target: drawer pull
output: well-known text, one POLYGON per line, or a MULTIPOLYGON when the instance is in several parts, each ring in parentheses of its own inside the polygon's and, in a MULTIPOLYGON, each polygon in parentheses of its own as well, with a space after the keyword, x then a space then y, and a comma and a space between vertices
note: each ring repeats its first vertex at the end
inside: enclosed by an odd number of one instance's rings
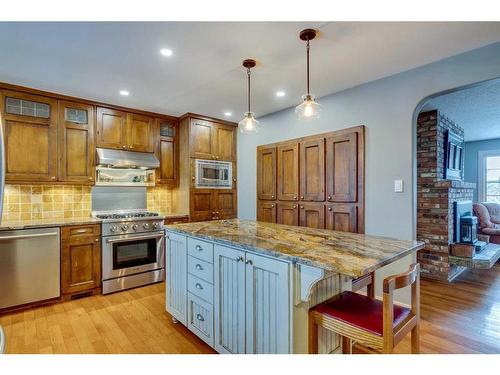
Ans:
POLYGON ((195 285, 196 289, 203 290, 203 286, 199 283, 196 283, 195 285))
POLYGON ((199 271, 203 270, 203 268, 200 264, 196 264, 195 268, 198 270, 201 270, 199 271))
POLYGON ((198 251, 202 251, 203 249, 200 245, 196 245, 195 249, 198 251))
POLYGON ((246 260, 246 264, 251 265, 253 265, 253 261, 251 259, 247 259, 249 260, 246 260))
POLYGON ((75 234, 79 234, 86 233, 87 231, 87 229, 78 229, 80 230, 75 230, 74 232, 75 234))
POLYGON ((242 256, 238 256, 236 259, 237 262, 242 261, 244 261, 244 258, 242 256))
POLYGON ((197 314, 196 318, 200 321, 204 322, 202 321, 206 320, 204 318, 201 314, 197 314))

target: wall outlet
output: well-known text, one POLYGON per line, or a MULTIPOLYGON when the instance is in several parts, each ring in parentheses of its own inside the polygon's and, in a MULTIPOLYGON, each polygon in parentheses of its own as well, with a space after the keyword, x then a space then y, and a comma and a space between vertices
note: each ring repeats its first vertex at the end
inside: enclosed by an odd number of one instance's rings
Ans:
POLYGON ((394 181, 394 192, 397 193, 402 193, 404 192, 404 188, 403 181, 402 179, 397 179, 395 180, 394 181))

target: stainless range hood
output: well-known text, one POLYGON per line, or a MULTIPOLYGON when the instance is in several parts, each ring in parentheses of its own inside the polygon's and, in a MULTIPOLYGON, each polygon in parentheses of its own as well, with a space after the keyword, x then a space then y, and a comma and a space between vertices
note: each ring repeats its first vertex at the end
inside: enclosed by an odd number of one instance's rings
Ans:
POLYGON ((155 169, 160 167, 160 163, 157 157, 153 153, 133 152, 100 148, 97 148, 97 165, 115 168, 121 168, 132 169, 136 168, 143 169, 155 169))

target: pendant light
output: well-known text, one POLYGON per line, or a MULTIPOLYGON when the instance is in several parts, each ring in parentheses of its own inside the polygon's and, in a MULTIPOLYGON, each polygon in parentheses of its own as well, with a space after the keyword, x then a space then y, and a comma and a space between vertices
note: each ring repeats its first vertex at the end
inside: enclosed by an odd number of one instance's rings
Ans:
POLYGON ((310 93, 310 82, 309 61, 310 41, 316 37, 316 31, 313 29, 305 29, 300 32, 299 37, 301 40, 306 41, 307 68, 307 94, 303 95, 302 98, 303 102, 295 108, 295 112, 299 119, 308 119, 319 118, 320 106, 314 99, 314 95, 310 93))
POLYGON ((248 85, 248 111, 244 114, 244 118, 238 123, 238 127, 241 133, 246 134, 254 134, 258 132, 260 127, 260 123, 255 119, 254 114, 251 110, 251 68, 255 67, 256 61, 252 59, 245 59, 242 65, 247 69, 248 85))

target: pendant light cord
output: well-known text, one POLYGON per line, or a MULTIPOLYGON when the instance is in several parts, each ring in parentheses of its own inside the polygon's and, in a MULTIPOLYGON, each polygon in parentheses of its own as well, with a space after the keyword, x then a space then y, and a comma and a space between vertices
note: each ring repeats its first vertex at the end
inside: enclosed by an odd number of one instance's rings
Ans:
POLYGON ((251 105, 250 101, 251 101, 250 95, 251 89, 251 73, 250 68, 247 68, 248 84, 248 112, 250 112, 251 105))
POLYGON ((307 94, 309 97, 310 93, 309 73, 309 62, 310 44, 309 39, 307 39, 306 49, 307 55, 307 94))

